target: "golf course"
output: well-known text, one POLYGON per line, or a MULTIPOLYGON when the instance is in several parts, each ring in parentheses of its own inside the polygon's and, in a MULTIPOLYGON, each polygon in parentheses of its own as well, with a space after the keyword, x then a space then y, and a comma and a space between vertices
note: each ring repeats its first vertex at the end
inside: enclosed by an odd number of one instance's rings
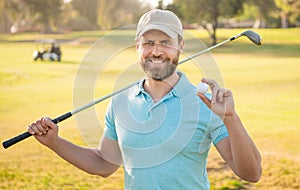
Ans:
MULTIPOLYGON (((223 161, 214 147, 210 151, 207 170, 211 185, 211 189, 226 190, 224 189, 293 190, 300 189, 300 140, 298 136, 300 129, 300 27, 289 29, 259 29, 253 30, 262 36, 262 45, 258 46, 252 43, 246 37, 242 37, 213 50, 179 66, 179 70, 185 72, 190 81, 196 85, 204 77, 218 78, 222 85, 232 91, 235 99, 235 106, 245 126, 261 153, 263 171, 259 183, 248 183, 236 177, 223 161), (205 69, 206 65, 211 65, 211 69, 205 69)), ((55 118, 95 99, 102 97, 143 77, 137 61, 134 43, 134 31, 123 30, 115 33, 113 31, 73 32, 61 34, 44 35, 37 33, 7 34, 1 34, 0 39, 0 139, 1 143, 28 130, 27 126, 43 116, 55 118), (62 57, 60 62, 47 60, 33 60, 32 53, 39 48, 41 44, 34 43, 40 39, 55 39, 60 42, 62 57), (131 45, 126 42, 132 38, 131 45)), ((30 137, 6 149, 1 146, 0 151, 0 189, 7 190, 17 189, 26 190, 123 190, 123 167, 107 178, 103 178, 85 173, 65 161, 51 151, 36 141, 34 137, 30 137)), ((110 98, 60 123, 59 135, 78 145, 96 147, 100 139, 102 130, 104 126, 104 117, 110 98)), ((206 31, 202 30, 188 30, 185 44, 186 48, 182 58, 193 54, 210 46, 210 41, 206 31)), ((218 43, 248 29, 217 29, 218 43)))

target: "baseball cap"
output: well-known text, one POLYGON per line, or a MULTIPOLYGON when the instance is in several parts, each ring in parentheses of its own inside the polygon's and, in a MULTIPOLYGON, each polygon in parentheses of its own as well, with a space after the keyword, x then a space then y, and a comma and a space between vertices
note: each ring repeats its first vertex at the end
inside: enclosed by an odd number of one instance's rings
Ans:
POLYGON ((136 37, 137 38, 141 36, 148 31, 153 30, 158 30, 163 32, 173 39, 177 37, 177 35, 183 36, 183 33, 182 24, 178 17, 172 12, 168 10, 153 9, 153 10, 147 12, 143 15, 141 17, 139 21, 137 26, 136 37))

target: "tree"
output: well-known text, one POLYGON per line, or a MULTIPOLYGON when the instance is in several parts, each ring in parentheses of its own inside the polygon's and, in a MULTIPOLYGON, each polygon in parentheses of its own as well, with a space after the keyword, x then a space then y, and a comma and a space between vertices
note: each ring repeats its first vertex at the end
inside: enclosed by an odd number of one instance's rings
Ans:
POLYGON ((11 32, 11 28, 13 25, 14 24, 19 22, 26 17, 26 8, 24 8, 24 2, 23 4, 22 0, 1 0, 0 3, 0 32, 4 32, 7 33, 11 32))
POLYGON ((248 10, 248 15, 251 9, 251 12, 253 19, 255 19, 255 22, 253 26, 254 28, 258 28, 261 27, 262 22, 264 22, 268 25, 274 27, 275 27, 279 24, 272 17, 276 11, 276 7, 274 1, 275 0, 263 0, 265 1, 257 0, 248 0, 248 1, 244 3, 244 11, 243 16, 247 16, 245 14, 248 10))
POLYGON ((300 1, 298 0, 263 0, 265 1, 257 0, 250 0, 246 2, 249 6, 253 6, 257 7, 257 10, 255 14, 256 18, 265 20, 267 23, 268 27, 278 27, 285 28, 299 24, 300 10, 300 1))
POLYGON ((159 0, 158 3, 157 9, 165 9, 163 2, 163 0, 159 0))
POLYGON ((10 32, 10 29, 11 21, 8 17, 8 11, 6 10, 8 5, 8 3, 9 1, 2 0, 4 1, 0 1, 0 24, 1 24, 0 28, 0 32, 4 32, 6 33, 10 32))
POLYGON ((99 0, 98 3, 98 25, 99 25, 101 29, 113 29, 126 25, 136 23, 139 16, 149 7, 143 7, 141 2, 137 0, 99 0))
POLYGON ((281 24, 281 28, 288 28, 290 24, 290 23, 294 22, 295 23, 300 14, 300 1, 298 0, 275 0, 275 4, 277 8, 278 8, 280 12, 281 24))
POLYGON ((42 23, 43 25, 42 33, 52 33, 53 31, 53 27, 55 27, 59 21, 60 19, 61 8, 63 4, 63 0, 39 1, 41 0, 27 0, 23 1, 29 9, 30 13, 34 19, 38 22, 42 23))
POLYGON ((205 29, 207 30, 212 41, 212 44, 215 45, 217 41, 216 32, 219 22, 219 17, 230 17, 242 13, 243 8, 242 3, 243 5, 243 0, 174 0, 173 4, 167 7, 169 9, 173 9, 177 14, 182 16, 182 20, 183 19, 189 22, 195 22, 201 25, 205 29), (175 11, 181 12, 179 13, 175 11))
POLYGON ((72 0, 71 3, 74 9, 79 12, 80 17, 83 17, 88 23, 88 25, 92 26, 89 28, 93 29, 97 29, 98 27, 97 19, 98 13, 97 9, 98 5, 98 0, 87 0, 89 1, 83 0, 72 0))

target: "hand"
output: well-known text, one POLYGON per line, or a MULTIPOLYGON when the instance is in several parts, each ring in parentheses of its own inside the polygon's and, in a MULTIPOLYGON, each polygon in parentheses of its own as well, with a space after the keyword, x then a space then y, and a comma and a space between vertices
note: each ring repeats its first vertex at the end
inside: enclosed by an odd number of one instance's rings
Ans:
POLYGON ((34 136, 40 143, 46 146, 50 146, 49 145, 57 140, 58 136, 58 127, 57 125, 53 123, 51 119, 47 117, 43 117, 39 120, 38 120, 30 125, 28 127, 28 132, 34 136))
POLYGON ((213 80, 204 78, 200 81, 208 84, 212 92, 212 98, 211 100, 206 97, 203 93, 198 92, 197 94, 206 105, 217 115, 223 120, 228 117, 232 116, 235 113, 233 96, 231 91, 227 89, 223 88, 220 88, 218 84, 213 80))

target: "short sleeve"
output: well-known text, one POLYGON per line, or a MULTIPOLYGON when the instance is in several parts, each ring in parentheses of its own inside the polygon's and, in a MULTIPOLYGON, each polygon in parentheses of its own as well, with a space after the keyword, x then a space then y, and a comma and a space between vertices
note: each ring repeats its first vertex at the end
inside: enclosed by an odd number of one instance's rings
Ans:
POLYGON ((223 139, 227 137, 228 137, 228 133, 227 129, 225 125, 219 116, 215 115, 217 114, 212 113, 211 116, 208 127, 208 134, 210 138, 214 145, 215 145, 223 139))
POLYGON ((216 131, 211 134, 212 136, 214 146, 215 145, 217 144, 222 140, 227 137, 228 137, 228 133, 225 125, 223 123, 222 125, 218 127, 216 131))
POLYGON ((104 137, 111 138, 109 139, 115 140, 117 141, 118 139, 115 127, 115 123, 113 111, 112 107, 112 103, 110 102, 107 109, 105 116, 105 122, 104 137))

